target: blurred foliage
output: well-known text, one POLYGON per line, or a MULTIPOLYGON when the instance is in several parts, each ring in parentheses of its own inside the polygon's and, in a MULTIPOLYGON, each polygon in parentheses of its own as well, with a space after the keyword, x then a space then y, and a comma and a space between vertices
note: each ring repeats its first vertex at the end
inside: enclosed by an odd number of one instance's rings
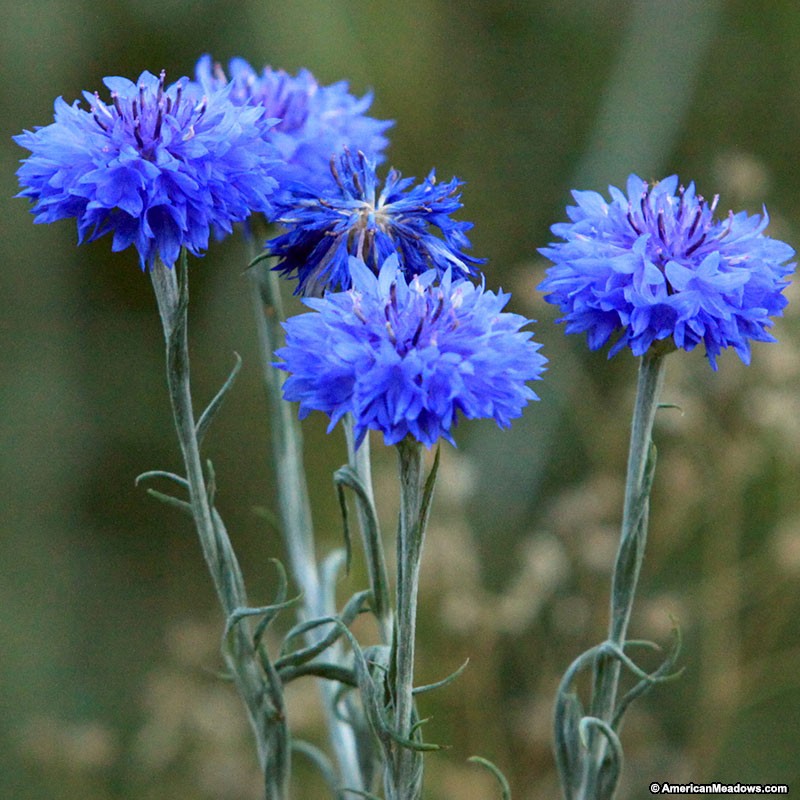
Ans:
MULTIPOLYGON (((389 160, 406 174, 456 174, 466 181, 464 218, 474 221, 474 253, 488 258, 487 283, 514 291, 513 307, 539 319, 536 332, 552 362, 537 403, 509 434, 483 424, 463 425, 457 450, 446 448, 423 569, 419 680, 434 681, 469 657, 471 666, 455 685, 422 699, 431 739, 452 747, 428 759, 427 784, 431 800, 494 797, 493 779, 465 758, 483 754, 507 771, 517 798, 555 798, 550 723, 554 687, 571 658, 604 636, 609 575, 617 532, 635 364, 624 354, 610 362, 552 324, 556 313, 534 291, 545 266, 536 254, 575 187, 601 189, 635 171, 653 179, 675 171, 729 208, 769 206, 774 236, 798 242, 800 175, 793 167, 800 144, 800 6, 792 0, 494 0, 412 0, 395 4, 319 0, 222 2, 41 0, 23 4, 2 0, 2 86, 2 314, 0 506, 0 796, 18 799, 256 798, 255 760, 235 696, 214 675, 219 621, 198 547, 187 522, 134 488, 134 477, 148 468, 178 466, 164 385, 160 334, 150 288, 131 253, 111 254, 108 240, 76 249, 73 223, 36 227, 16 193, 14 132, 50 121, 53 98, 100 88, 101 77, 165 68, 172 77, 188 73, 203 51, 223 61, 234 55, 294 70, 305 65, 325 82, 346 78, 357 92, 375 90, 374 115, 396 120, 389 160)), ((632 634, 668 643, 673 617, 684 631, 684 677, 635 706, 622 733, 628 758, 622 797, 645 798, 650 779, 788 782, 800 786, 800 491, 800 317, 792 304, 776 328, 781 344, 756 346, 750 368, 727 355, 713 374, 700 353, 670 356, 664 400, 681 406, 661 413, 655 429, 659 451, 649 547, 632 634)), ((264 439, 267 430, 240 245, 230 240, 194 264, 191 326, 198 402, 214 392, 237 349, 246 367, 207 443, 220 483, 219 500, 256 600, 271 595, 269 558, 282 554, 279 540, 256 510, 274 502, 264 439)), ((340 542, 331 471, 344 460, 343 443, 314 418, 305 430, 315 517, 326 549, 340 542)), ((395 462, 376 442, 376 474, 385 530, 393 530, 395 462)), ((305 735, 321 737, 310 683, 292 697, 292 718, 305 735)), ((298 757, 303 799, 324 795, 298 757)), ((364 580, 357 564, 346 590, 364 580)))

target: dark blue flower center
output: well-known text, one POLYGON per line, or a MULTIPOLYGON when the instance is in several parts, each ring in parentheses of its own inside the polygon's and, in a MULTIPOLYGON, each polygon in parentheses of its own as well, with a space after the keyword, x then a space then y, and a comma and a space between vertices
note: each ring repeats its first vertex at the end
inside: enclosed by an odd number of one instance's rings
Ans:
MULTIPOLYGON (((445 305, 444 291, 440 287, 430 288, 420 294, 413 309, 416 313, 411 315, 409 306, 399 309, 396 284, 392 284, 389 299, 384 308, 386 331, 398 354, 403 357, 416 348, 423 348, 436 343, 438 332, 455 330, 458 326, 458 321, 451 307, 448 320, 442 318, 445 305), (417 325, 412 327, 408 324, 410 315, 417 317, 417 325)), ((409 287, 412 292, 416 292, 416 282, 409 287)))
POLYGON ((657 186, 648 186, 642 193, 638 203, 629 200, 627 218, 631 230, 638 236, 649 234, 647 252, 651 261, 663 271, 668 261, 673 260, 689 265, 710 236, 714 237, 716 224, 714 213, 718 200, 716 195, 710 205, 700 196, 687 195, 683 186, 679 187, 677 196, 654 191, 657 186))
POLYGON ((165 71, 161 70, 156 92, 140 83, 136 96, 124 96, 112 91, 112 107, 100 101, 99 95, 95 92, 95 102, 92 107, 92 114, 99 127, 109 134, 119 123, 143 158, 151 161, 155 160, 157 147, 162 141, 162 130, 164 119, 168 116, 175 120, 178 129, 185 131, 181 140, 186 141, 194 136, 194 126, 204 115, 206 108, 205 97, 199 105, 190 99, 183 96, 183 85, 179 83, 175 92, 165 91, 165 71))

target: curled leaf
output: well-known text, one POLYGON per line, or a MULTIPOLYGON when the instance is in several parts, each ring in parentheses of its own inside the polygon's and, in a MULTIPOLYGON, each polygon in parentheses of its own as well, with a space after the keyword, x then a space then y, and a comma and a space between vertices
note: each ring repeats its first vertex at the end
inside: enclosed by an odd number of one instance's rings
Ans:
POLYGON ((470 763, 475 763, 483 767, 492 773, 500 785, 501 789, 501 796, 502 800, 511 800, 511 791, 508 781, 502 771, 493 763, 487 759, 479 756, 473 756, 467 759, 470 763))

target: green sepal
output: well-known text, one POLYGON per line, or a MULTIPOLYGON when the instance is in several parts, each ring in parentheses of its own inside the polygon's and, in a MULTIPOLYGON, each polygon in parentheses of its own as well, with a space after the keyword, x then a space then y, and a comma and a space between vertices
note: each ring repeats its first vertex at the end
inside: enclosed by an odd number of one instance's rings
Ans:
POLYGON ((252 513, 259 518, 263 520, 276 532, 280 532, 281 528, 278 516, 274 511, 264 506, 256 505, 251 508, 252 513))
POLYGON ((493 763, 487 759, 479 756, 471 756, 466 761, 482 766, 494 775, 501 787, 501 800, 511 800, 511 792, 509 783, 502 771, 493 763))

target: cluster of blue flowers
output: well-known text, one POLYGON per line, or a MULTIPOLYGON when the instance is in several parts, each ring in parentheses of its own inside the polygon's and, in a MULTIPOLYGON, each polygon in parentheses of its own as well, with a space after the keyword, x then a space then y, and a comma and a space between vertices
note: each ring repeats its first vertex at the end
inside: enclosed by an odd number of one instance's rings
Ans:
POLYGON ((409 436, 430 447, 442 437, 450 441, 459 416, 493 418, 504 428, 536 396, 526 383, 540 378, 546 362, 521 316, 503 311, 510 295, 487 291, 477 265, 483 261, 467 255, 469 223, 451 218, 461 207, 458 179, 438 184, 433 171, 419 184, 391 169, 382 184, 377 175, 390 123, 366 116, 372 97, 354 98, 345 82, 322 87, 305 69, 295 76, 266 67, 260 74, 240 58, 229 62, 228 75, 206 55, 197 64, 194 82, 184 78, 171 85, 147 72, 135 83, 122 78, 105 79, 111 102, 86 93, 87 109, 57 99, 54 123, 15 138, 31 152, 18 172, 23 196, 31 199, 38 223, 76 217, 80 240, 112 233, 114 250, 135 246, 143 268, 153 268, 157 260, 171 268, 183 247, 197 256, 207 248, 210 233, 230 233, 233 224, 257 212, 287 229, 268 243, 268 252, 279 258, 276 269, 293 278, 311 311, 286 322, 287 345, 278 351, 279 367, 289 372, 284 397, 300 402, 301 417, 316 409, 330 415, 332 426, 351 413, 359 442, 373 428, 391 445, 409 436))
MULTIPOLYGON (((287 346, 277 353, 288 373, 285 397, 299 402, 302 416, 317 409, 330 415, 332 427, 345 413, 353 414, 359 438, 374 428, 391 444, 409 435, 429 446, 441 437, 450 440, 458 417, 491 417, 504 427, 535 396, 526 383, 541 377, 545 362, 520 316, 503 312, 509 295, 486 291, 479 259, 466 254, 470 224, 452 217, 461 207, 459 180, 437 183, 434 170, 419 184, 391 169, 382 182, 377 173, 391 123, 366 116, 372 96, 354 97, 345 82, 322 87, 305 69, 294 76, 267 67, 259 73, 241 58, 231 61, 227 73, 207 55, 198 62, 194 82, 185 77, 172 84, 145 71, 135 83, 119 77, 105 79, 111 101, 85 92, 86 108, 57 99, 54 123, 15 137, 31 154, 18 170, 22 196, 31 199, 37 223, 76 217, 80 241, 112 233, 114 251, 135 246, 143 269, 158 261, 172 267, 182 248, 198 256, 207 248, 210 234, 223 235, 254 212, 285 229, 265 245, 282 273, 293 280, 312 312, 287 322, 287 346)), ((549 302, 560 306, 568 332, 585 332, 592 350, 613 340, 611 355, 627 347, 636 355, 703 344, 712 367, 723 348, 733 347, 746 362, 751 341, 773 341, 768 329, 783 309, 793 249, 762 234, 769 218, 739 213, 716 219, 717 197, 710 204, 674 176, 652 185, 634 175, 628 179, 627 194, 611 186, 611 203, 595 192, 574 192, 577 205, 567 209, 570 221, 551 228, 562 241, 539 251, 554 262, 540 288, 549 302)))
POLYGON ((674 175, 652 185, 632 174, 627 182, 627 194, 610 186, 611 203, 592 191, 573 192, 577 205, 566 209, 571 222, 553 225, 552 232, 563 240, 539 251, 555 263, 539 287, 548 302, 560 306, 568 333, 586 333, 590 349, 599 349, 616 334, 610 356, 627 347, 639 357, 653 347, 691 350, 703 342, 711 366, 716 369, 716 359, 722 349, 732 346, 745 363, 749 362, 751 341, 776 341, 767 330, 788 302, 782 293, 794 268, 792 247, 763 235, 769 217, 730 212, 726 219, 716 219, 717 196, 710 204, 697 194, 693 183, 685 189, 674 175))

